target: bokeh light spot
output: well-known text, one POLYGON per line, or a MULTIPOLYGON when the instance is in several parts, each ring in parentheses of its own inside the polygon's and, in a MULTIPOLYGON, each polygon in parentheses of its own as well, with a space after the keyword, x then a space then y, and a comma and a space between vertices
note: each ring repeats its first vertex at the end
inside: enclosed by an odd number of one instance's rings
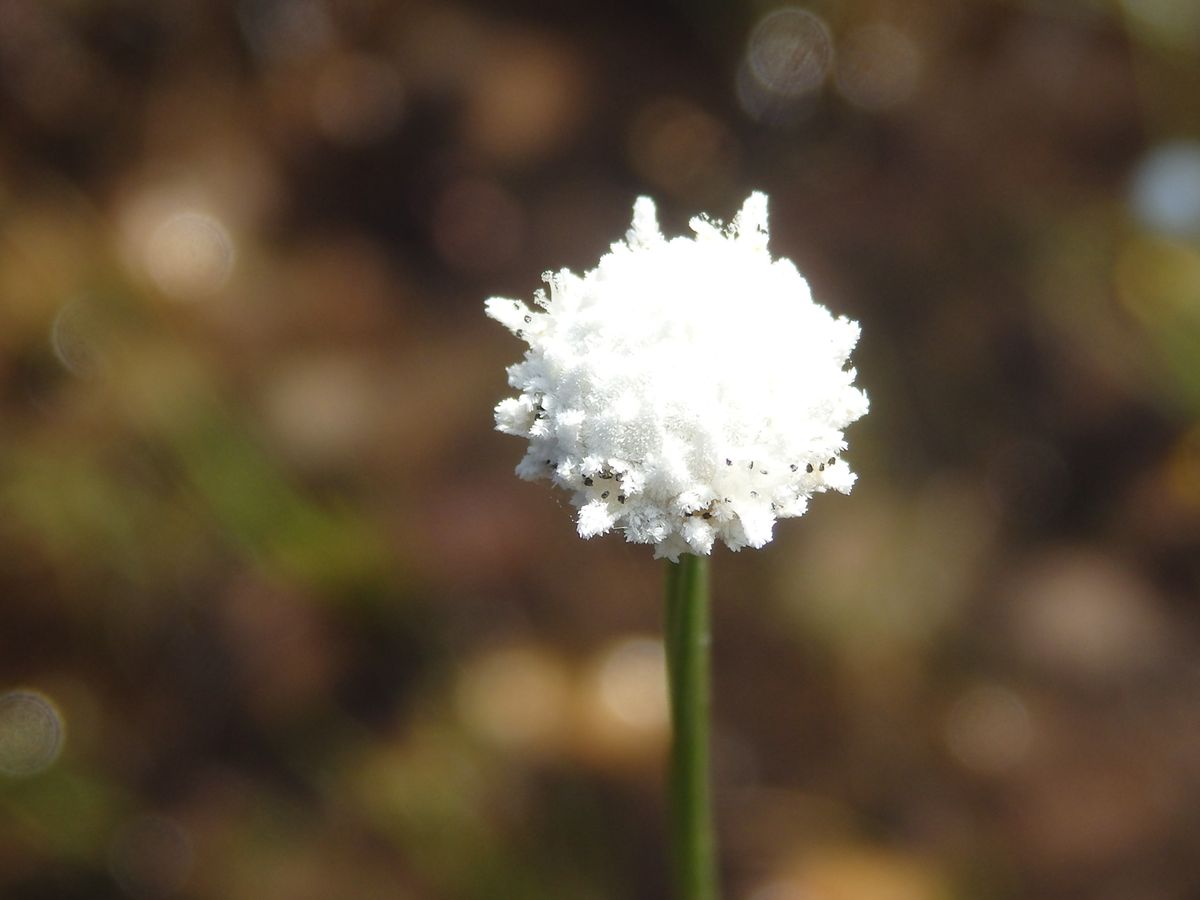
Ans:
POLYGON ((144 262, 148 275, 164 293, 176 299, 190 299, 211 295, 226 284, 233 266, 235 250, 231 236, 223 224, 213 216, 199 211, 188 210, 173 214, 161 221, 153 230, 145 247, 144 262))
POLYGON ((0 773, 15 777, 27 777, 43 771, 54 763, 61 751, 65 736, 65 721, 54 702, 41 692, 22 689, 8 691, 0 696, 0 773))
POLYGON ((263 399, 265 420, 280 439, 288 457, 305 466, 334 465, 364 445, 379 417, 373 403, 374 387, 370 371, 358 360, 341 356, 310 356, 281 366, 274 370, 266 384, 263 399))
POLYGON ((736 157, 736 145, 732 135, 722 122, 691 102, 681 98, 663 97, 650 102, 640 110, 633 123, 629 139, 629 152, 634 168, 647 180, 677 195, 687 195, 706 190, 712 190, 730 182, 736 157))
POLYGON ((952 754, 966 768, 984 774, 998 774, 1011 769, 1025 758, 1033 736, 1032 723, 1026 706, 1014 692, 998 686, 985 685, 972 688, 963 694, 951 708, 945 723, 945 740, 952 754))
POLYGON ((99 345, 98 324, 90 304, 85 298, 76 297, 63 304, 53 319, 50 330, 50 345, 55 356, 67 371, 83 379, 93 379, 102 373, 104 361, 99 345))
POLYGON ((764 16, 754 28, 749 39, 745 57, 749 72, 770 92, 788 97, 797 97, 818 90, 832 66, 834 50, 830 32, 824 21, 810 11, 796 7, 783 7, 764 16))
POLYGON ((1128 676, 1155 664, 1172 642, 1150 585, 1118 561, 1095 550, 1061 550, 1039 560, 1017 575, 1010 587, 1013 636, 1022 655, 1048 669, 1084 680, 1098 681, 1128 676))
POLYGON ((460 676, 456 693, 457 708, 464 721, 482 737, 504 748, 516 751, 539 752, 552 751, 559 743, 567 723, 571 702, 571 691, 569 675, 559 660, 535 646, 515 645, 493 650, 470 662, 460 676))
POLYGON ((587 106, 587 78, 582 65, 584 57, 539 33, 531 32, 512 35, 493 41, 483 54, 482 67, 471 83, 463 124, 467 141, 486 156, 505 165, 519 165, 537 161, 549 155, 569 141, 580 125, 587 106))
POLYGON ((888 24, 874 23, 858 27, 850 33, 840 45, 835 75, 835 82, 840 93, 850 102, 866 110, 882 110, 898 106, 910 99, 917 85, 920 68, 920 54, 915 44, 906 34, 888 24))
POLYGON ((666 690, 666 670, 662 642, 646 637, 632 637, 620 641, 608 648, 601 657, 598 673, 598 687, 601 700, 612 715, 628 726, 644 730, 654 731, 666 729, 669 711, 666 690))
POLYGON ((936 864, 918 856, 866 845, 821 844, 810 841, 788 858, 762 883, 752 888, 748 895, 749 900, 940 900, 950 895, 946 881, 936 864))
POLYGON ((1145 228, 1168 235, 1185 236, 1200 234, 1200 141, 1178 141, 1161 144, 1151 150, 1139 163, 1135 169, 1130 189, 1130 201, 1134 214, 1145 228))

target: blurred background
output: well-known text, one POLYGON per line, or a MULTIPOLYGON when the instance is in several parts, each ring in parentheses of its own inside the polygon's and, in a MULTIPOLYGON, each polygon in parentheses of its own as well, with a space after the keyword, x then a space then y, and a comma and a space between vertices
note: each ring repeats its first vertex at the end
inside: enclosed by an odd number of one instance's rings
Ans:
POLYGON ((665 898, 662 792, 665 739, 659 565, 645 547, 576 538, 565 498, 512 476, 522 444, 492 432, 491 410, 523 345, 481 314, 485 296, 531 297, 543 269, 589 267, 625 229, 635 195, 653 194, 669 235, 701 209, 727 220, 752 188, 770 193, 774 252, 794 259, 824 303, 864 325, 856 362, 873 411, 850 430, 850 461, 862 477, 851 497, 821 497, 761 552, 715 554, 716 786, 727 896, 747 900, 1170 900, 1200 892, 1200 6, 1174 0, 1048 2, 859 0, 794 4, 616 0, 603 4, 418 0, 4 0, 0 5, 0 896, 7 898, 297 898, 665 898))

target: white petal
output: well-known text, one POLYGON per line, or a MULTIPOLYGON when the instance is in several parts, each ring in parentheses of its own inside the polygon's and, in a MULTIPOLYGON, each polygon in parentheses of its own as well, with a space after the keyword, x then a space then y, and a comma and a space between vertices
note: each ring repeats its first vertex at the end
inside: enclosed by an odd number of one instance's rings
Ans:
POLYGON ((605 503, 600 501, 591 501, 581 507, 577 516, 577 529, 580 536, 586 539, 609 532, 616 520, 605 503))
POLYGON ((492 298, 485 301, 485 311, 487 315, 502 324, 519 337, 522 332, 532 321, 534 315, 532 310, 521 301, 503 298, 492 298))
POLYGON ((635 201, 631 228, 627 234, 627 242, 631 248, 646 248, 663 241, 658 223, 655 203, 650 197, 642 196, 635 201))

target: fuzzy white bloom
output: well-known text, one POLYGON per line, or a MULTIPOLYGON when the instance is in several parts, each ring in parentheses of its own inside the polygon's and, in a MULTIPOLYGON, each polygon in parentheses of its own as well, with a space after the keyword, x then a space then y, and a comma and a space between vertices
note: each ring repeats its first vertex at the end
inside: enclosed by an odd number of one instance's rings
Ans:
POLYGON ((543 275, 550 288, 535 295, 536 310, 519 301, 499 298, 486 300, 486 312, 530 345, 522 361, 508 368, 508 382, 520 395, 501 401, 494 410, 497 430, 529 439, 529 449, 516 471, 525 480, 547 479, 571 492, 580 536, 588 538, 618 529, 632 542, 655 544, 655 556, 677 560, 680 553, 708 554, 718 537, 734 550, 769 543, 776 519, 803 515, 812 494, 831 489, 848 493, 856 477, 839 457, 846 446, 842 429, 865 414, 869 405, 846 362, 861 333, 857 324, 814 303, 808 284, 788 259, 772 260, 767 247, 767 197, 754 192, 727 229, 701 216, 690 222, 696 237, 663 238, 652 199, 638 198, 628 235, 581 278, 567 270, 543 275))

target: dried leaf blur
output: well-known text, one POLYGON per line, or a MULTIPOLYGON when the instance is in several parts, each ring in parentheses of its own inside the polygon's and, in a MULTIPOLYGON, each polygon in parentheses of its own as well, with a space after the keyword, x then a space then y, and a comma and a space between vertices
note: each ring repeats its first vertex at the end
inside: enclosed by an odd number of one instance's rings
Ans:
POLYGON ((553 494, 511 477, 518 452, 490 424, 516 344, 481 314, 485 295, 531 296, 544 268, 589 266, 622 229, 635 194, 656 195, 669 232, 699 209, 730 216, 751 188, 770 193, 774 252, 794 258, 822 302, 863 322, 857 362, 874 408, 851 436, 856 491, 784 526, 765 552, 718 555, 716 594, 717 795, 729 896, 751 900, 900 900, 1187 897, 1200 887, 1200 169, 1200 15, 1192 2, 1123 0, 767 4, 248 0, 200 2, 6 0, 0 4, 0 895, 15 898, 661 898, 667 894, 661 781, 665 740, 658 564, 617 538, 583 544, 553 494))

